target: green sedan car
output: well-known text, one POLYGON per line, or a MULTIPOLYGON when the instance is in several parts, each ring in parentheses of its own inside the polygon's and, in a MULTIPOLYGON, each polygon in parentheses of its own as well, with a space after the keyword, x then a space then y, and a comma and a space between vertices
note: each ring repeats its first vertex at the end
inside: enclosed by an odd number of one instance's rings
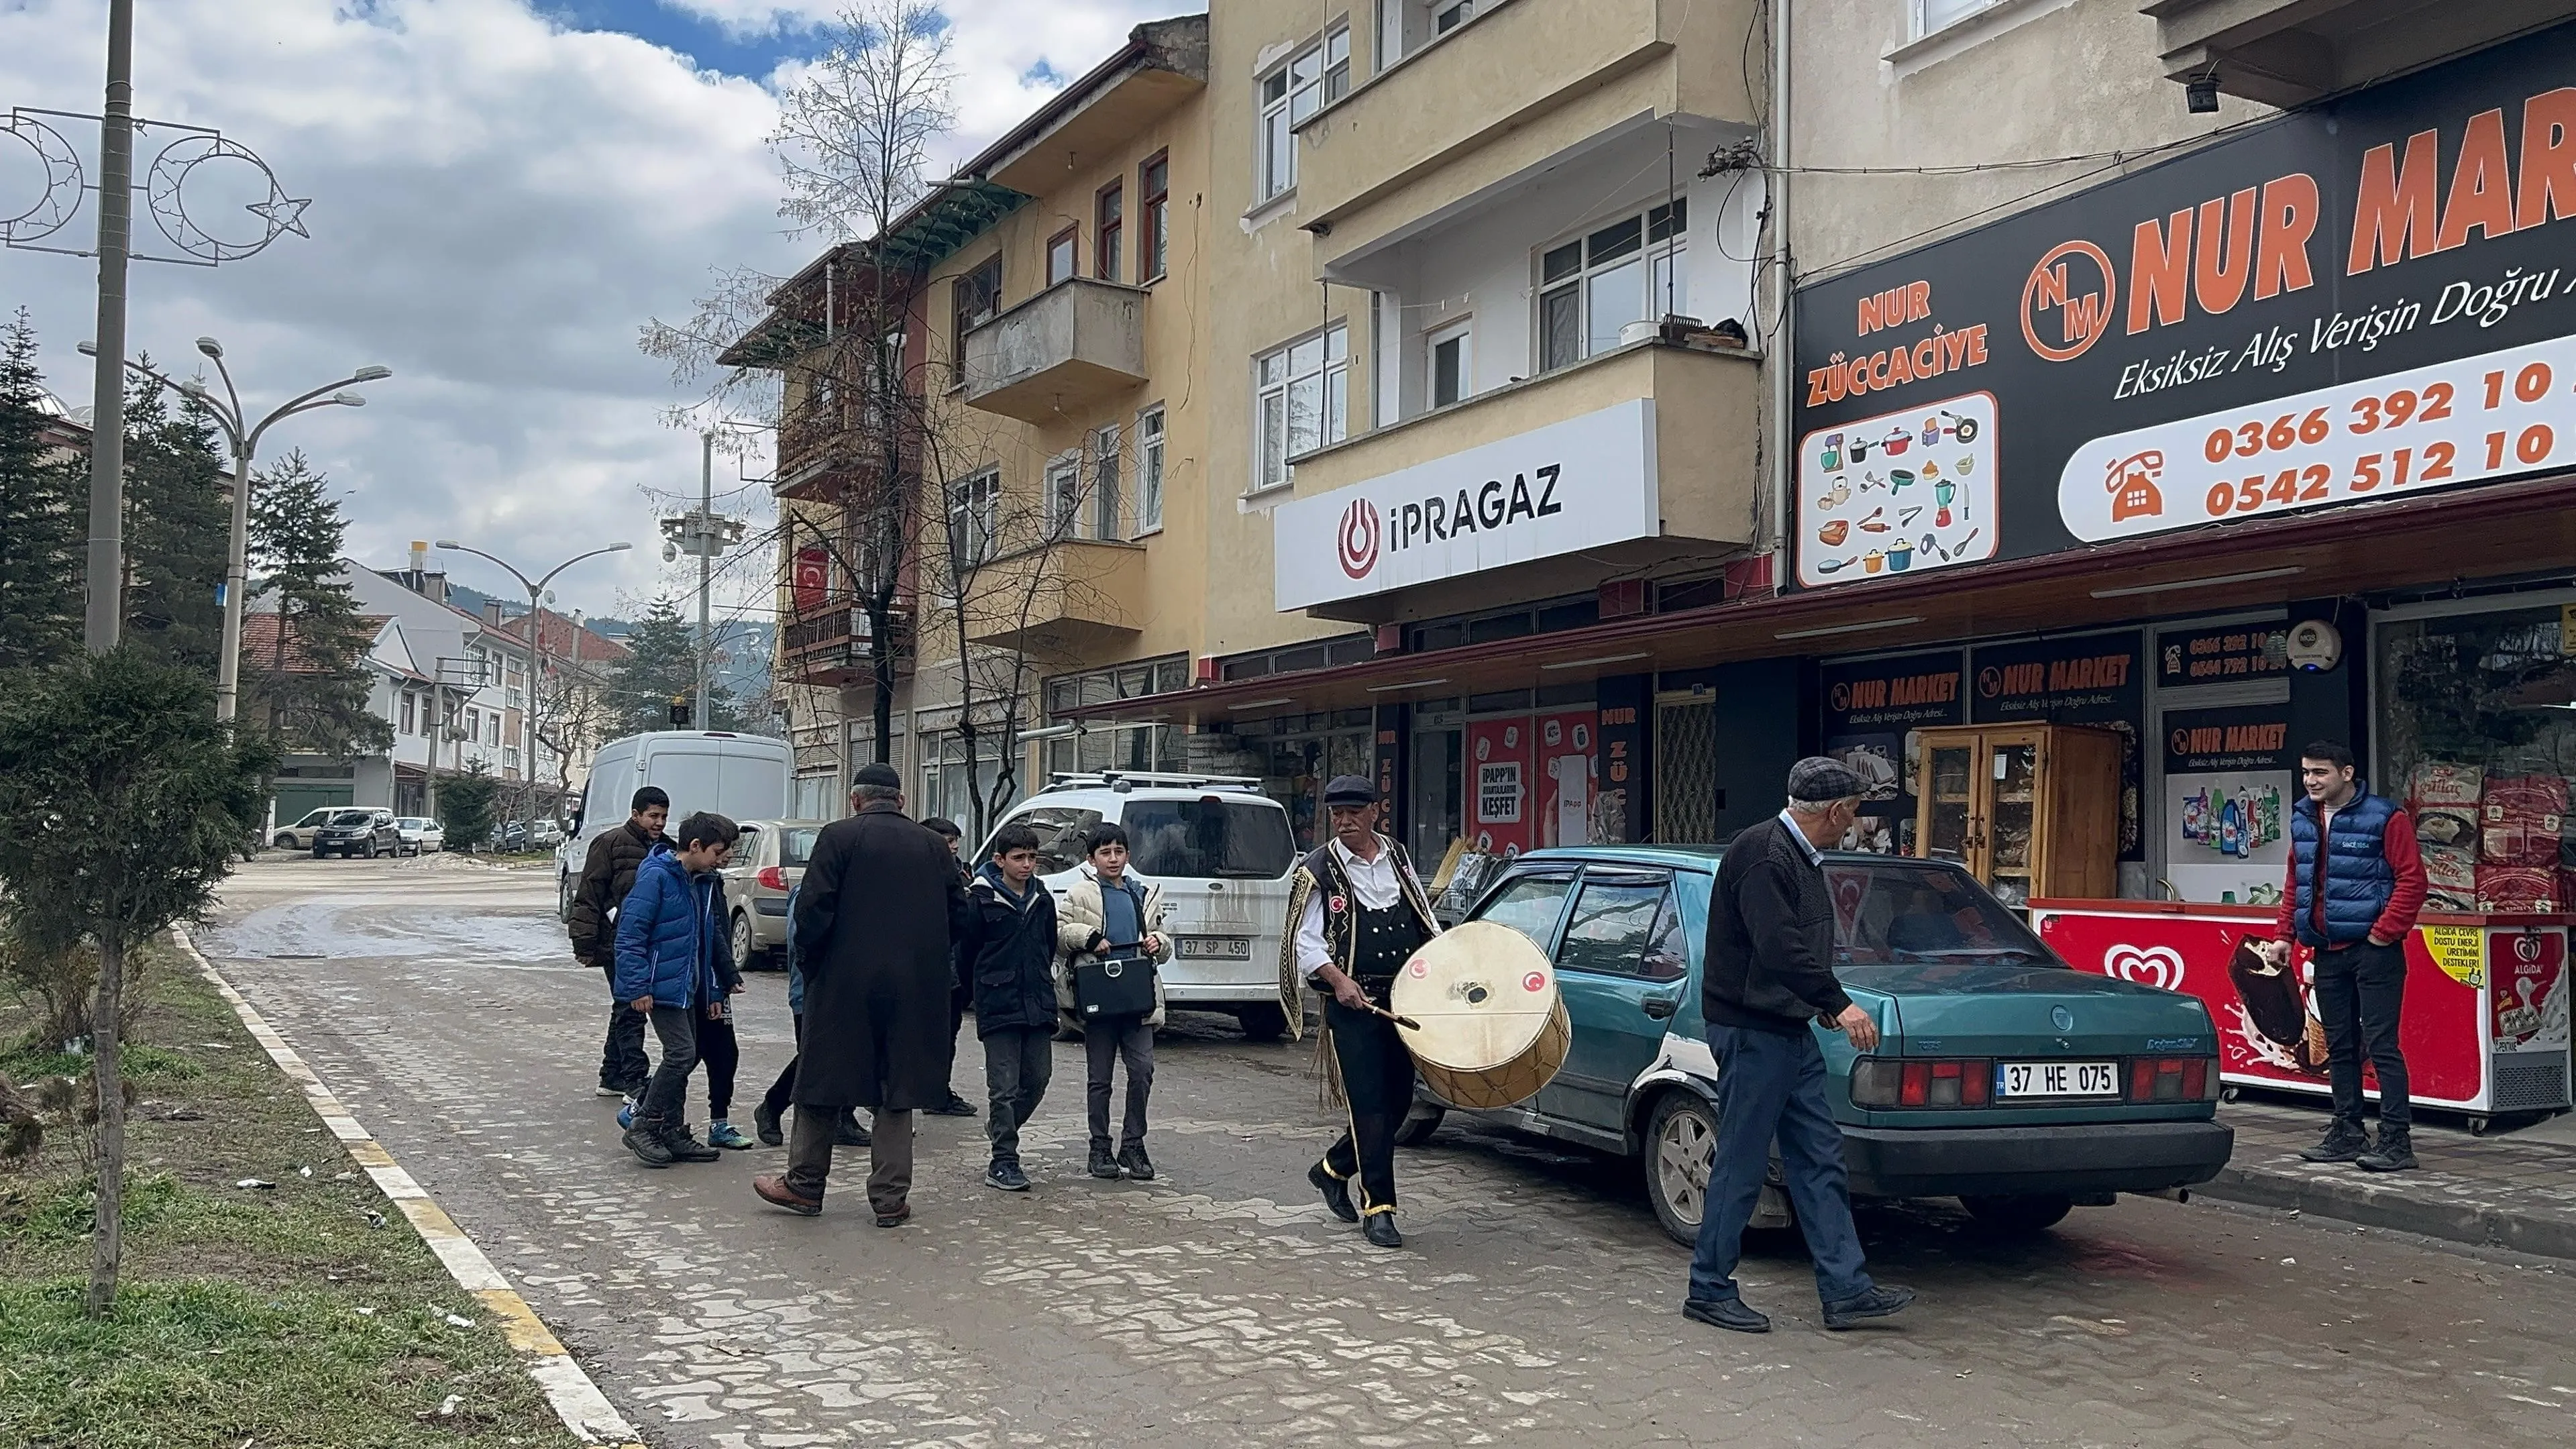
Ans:
MULTIPOLYGON (((2045 1229, 2078 1205, 2108 1205, 2116 1193, 2182 1189, 2214 1178, 2231 1154, 2233 1130, 2213 1120, 2220 1087, 2216 1032, 2201 1002, 2189 996, 2071 969, 1966 872, 1946 862, 1835 852, 1824 861, 1837 909, 1837 972, 1848 994, 1878 1020, 1878 1051, 1861 1057, 1840 1032, 1817 1027, 1854 1195, 1889 1198, 1956 1196, 1977 1220, 2011 1232, 2045 1229)), ((1469 916, 1516 928, 1553 959, 1573 1038, 1562 1070, 1531 1100, 1475 1117, 1527 1133, 1633 1157, 1665 1231, 1688 1243, 1698 1230, 1715 1139, 1717 1076, 1701 1013, 1702 954, 1719 849, 1585 846, 1522 855, 1488 886, 1469 916)), ((1455 1109, 1424 1090, 1400 1140, 1419 1144, 1455 1109)), ((1791 1209, 1774 1176, 1753 1224, 1786 1226, 1791 1209)))

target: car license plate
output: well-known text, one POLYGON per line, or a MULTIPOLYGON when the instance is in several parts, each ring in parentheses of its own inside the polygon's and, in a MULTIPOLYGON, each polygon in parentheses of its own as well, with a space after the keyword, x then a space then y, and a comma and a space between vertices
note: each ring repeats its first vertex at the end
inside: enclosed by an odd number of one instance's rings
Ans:
POLYGON ((1251 939, 1244 937, 1181 936, 1176 938, 1177 957, 1186 959, 1249 960, 1251 955, 1251 939))
POLYGON ((2108 1097, 2117 1095, 2117 1076, 2114 1064, 2106 1062, 2053 1062, 2045 1063, 2002 1063, 1997 1066, 1996 1094, 1997 1098, 2108 1097))

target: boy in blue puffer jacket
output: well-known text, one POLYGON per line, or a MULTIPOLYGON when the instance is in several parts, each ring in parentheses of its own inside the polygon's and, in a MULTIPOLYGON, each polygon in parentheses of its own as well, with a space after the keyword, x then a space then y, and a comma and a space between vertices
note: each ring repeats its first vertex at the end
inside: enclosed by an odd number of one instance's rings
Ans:
POLYGON ((717 874, 740 831, 722 815, 700 812, 688 817, 674 833, 682 848, 656 847, 637 872, 635 884, 617 913, 615 978, 617 999, 647 1016, 662 1048, 662 1056, 622 1142, 646 1166, 665 1167, 676 1161, 712 1161, 722 1154, 690 1137, 682 1116, 688 1077, 698 1062, 701 1026, 726 1022, 727 999, 741 983, 732 954, 721 880, 717 874))

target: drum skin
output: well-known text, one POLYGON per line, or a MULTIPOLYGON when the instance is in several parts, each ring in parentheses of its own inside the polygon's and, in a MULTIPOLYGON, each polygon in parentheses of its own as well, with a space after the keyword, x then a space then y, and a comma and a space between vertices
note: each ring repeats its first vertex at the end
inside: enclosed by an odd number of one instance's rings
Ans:
POLYGON ((1397 975, 1390 993, 1390 1010, 1418 1025, 1397 1030, 1413 1054, 1422 1079, 1436 1097, 1456 1107, 1483 1111, 1507 1107, 1532 1097, 1561 1069, 1570 1048, 1572 1028, 1560 1000, 1552 964, 1520 931, 1491 922, 1467 922, 1435 938, 1414 954, 1397 975))

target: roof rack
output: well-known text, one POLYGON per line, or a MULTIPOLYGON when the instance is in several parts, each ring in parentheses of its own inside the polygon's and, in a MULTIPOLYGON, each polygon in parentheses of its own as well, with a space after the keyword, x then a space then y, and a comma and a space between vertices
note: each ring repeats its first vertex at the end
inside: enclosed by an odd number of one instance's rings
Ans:
POLYGON ((1258 792, 1262 784, 1258 777, 1193 773, 1120 770, 1052 772, 1044 791, 1086 788, 1215 788, 1258 792))

